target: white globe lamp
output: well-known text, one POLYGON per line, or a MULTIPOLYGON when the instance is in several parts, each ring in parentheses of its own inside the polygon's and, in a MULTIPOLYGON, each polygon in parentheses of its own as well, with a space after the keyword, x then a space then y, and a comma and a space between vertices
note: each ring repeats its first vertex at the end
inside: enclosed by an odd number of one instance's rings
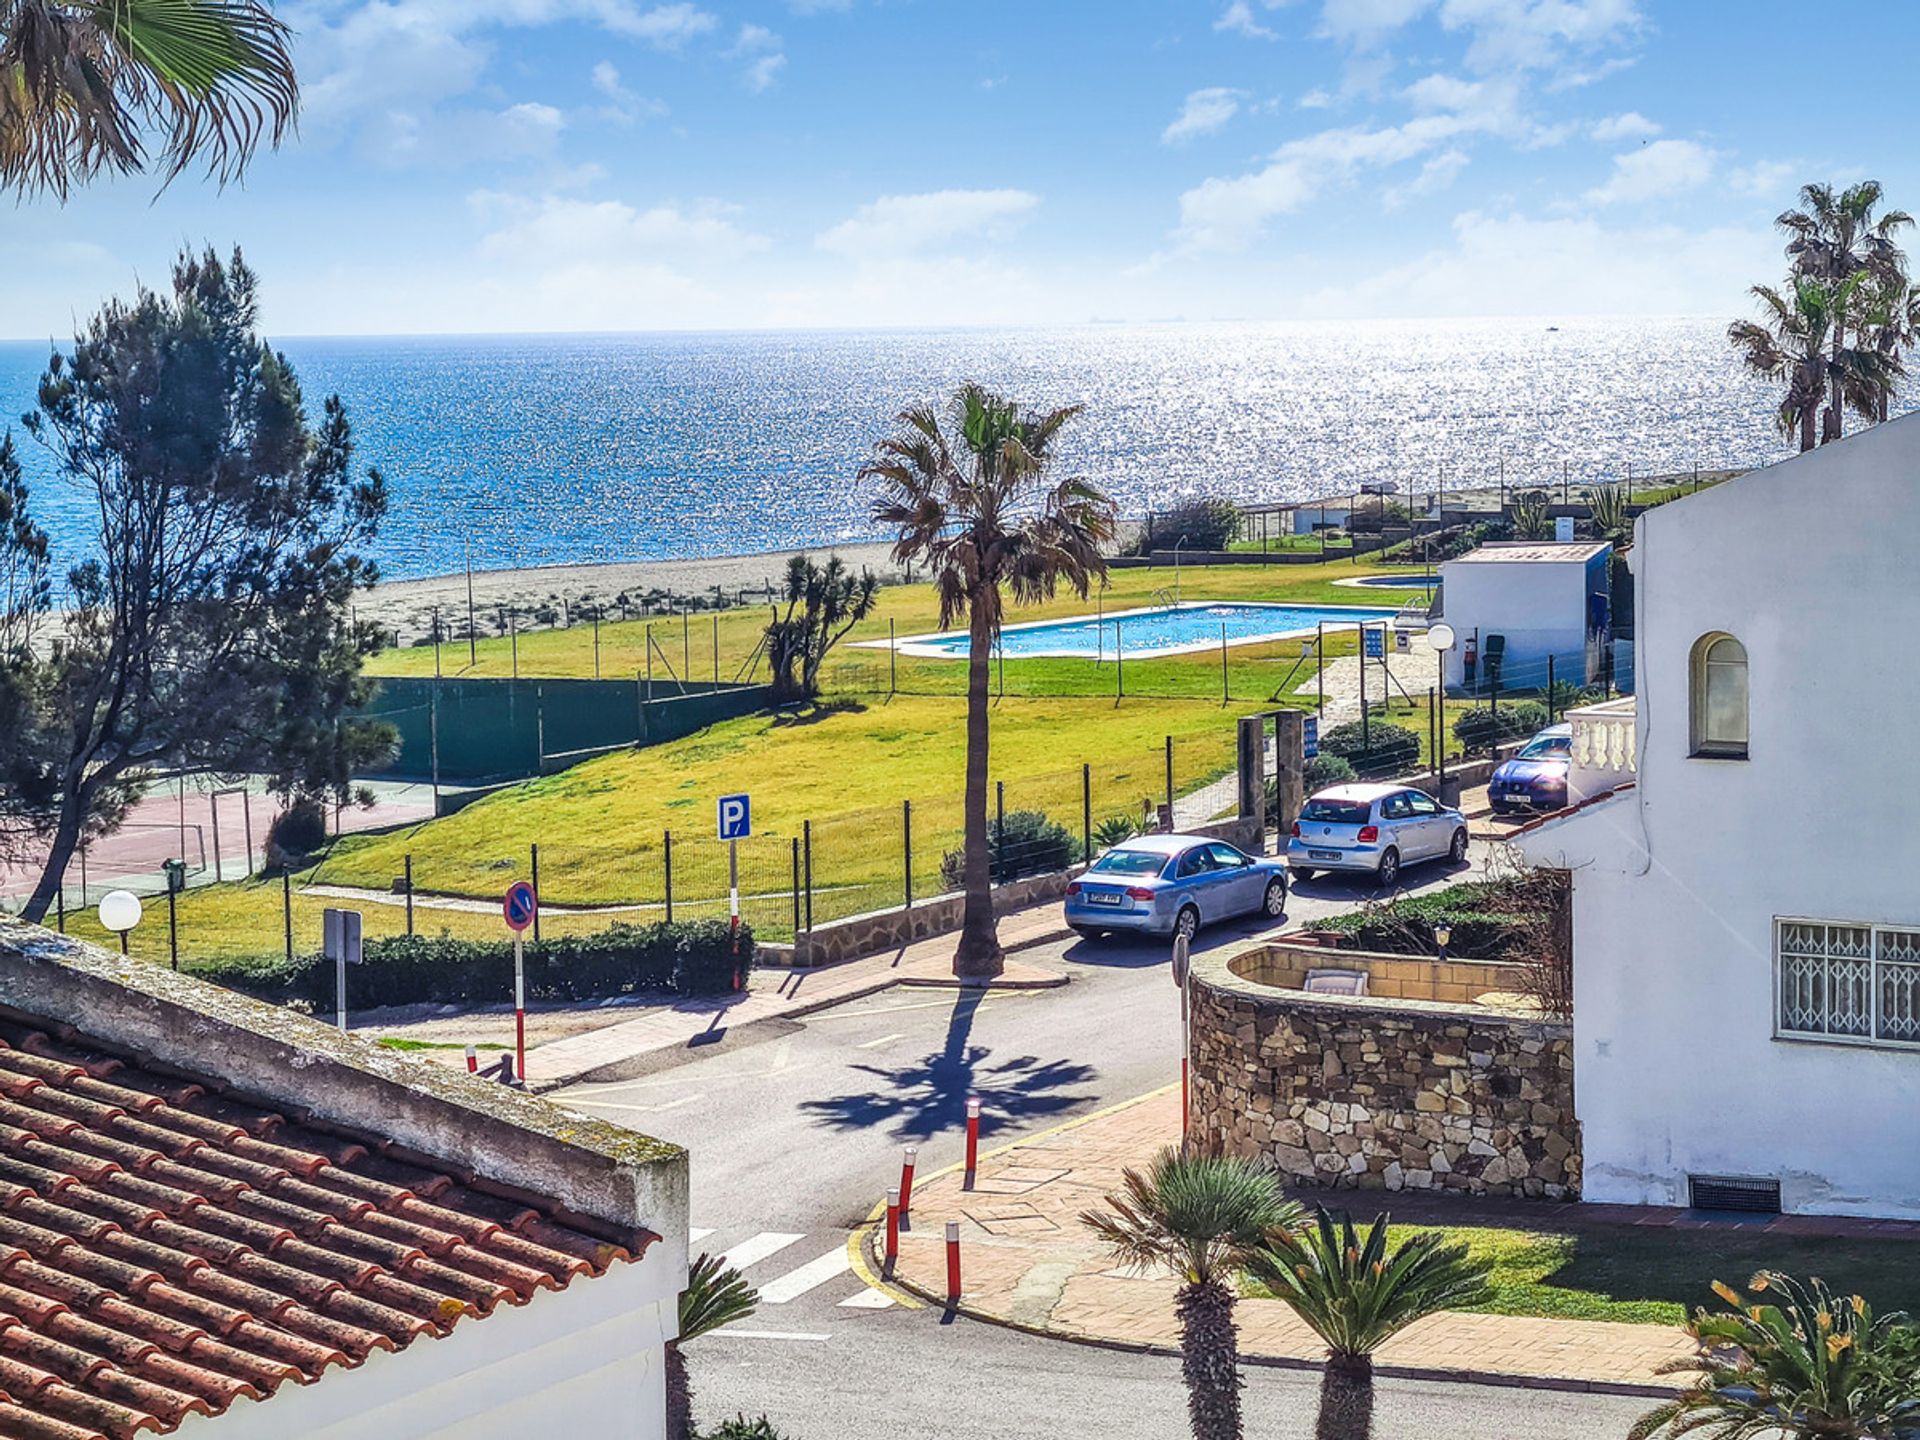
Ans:
POLYGON ((128 890, 113 890, 103 897, 98 907, 98 917, 103 927, 118 934, 123 955, 128 953, 128 934, 141 920, 143 911, 140 899, 128 890))

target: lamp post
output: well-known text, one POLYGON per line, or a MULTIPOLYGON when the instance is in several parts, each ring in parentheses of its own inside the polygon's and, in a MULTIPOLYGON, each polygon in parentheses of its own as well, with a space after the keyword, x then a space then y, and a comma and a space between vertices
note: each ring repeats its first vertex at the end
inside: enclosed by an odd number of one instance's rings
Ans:
POLYGON ((1430 626, 1426 634, 1426 644, 1435 651, 1438 679, 1434 700, 1438 710, 1435 729, 1436 741, 1436 777, 1442 803, 1450 803, 1446 794, 1447 782, 1445 767, 1445 656, 1456 644, 1456 633, 1450 625, 1440 622, 1430 626))
POLYGON ((1434 924, 1433 931, 1438 953, 1438 959, 1442 962, 1446 962, 1448 955, 1448 949, 1451 937, 1451 927, 1449 923, 1442 921, 1434 924))
POLYGON ((98 917, 103 928, 118 934, 122 955, 128 955, 128 934, 142 919, 142 906, 139 898, 127 890, 114 890, 105 895, 98 906, 98 917))

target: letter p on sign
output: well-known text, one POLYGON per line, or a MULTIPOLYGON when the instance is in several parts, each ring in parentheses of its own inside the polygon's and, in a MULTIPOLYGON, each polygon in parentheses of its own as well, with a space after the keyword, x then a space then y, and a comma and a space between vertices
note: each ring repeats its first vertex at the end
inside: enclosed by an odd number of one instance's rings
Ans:
POLYGON ((717 804, 718 839, 729 841, 747 838, 751 835, 750 797, 745 793, 720 797, 717 804))

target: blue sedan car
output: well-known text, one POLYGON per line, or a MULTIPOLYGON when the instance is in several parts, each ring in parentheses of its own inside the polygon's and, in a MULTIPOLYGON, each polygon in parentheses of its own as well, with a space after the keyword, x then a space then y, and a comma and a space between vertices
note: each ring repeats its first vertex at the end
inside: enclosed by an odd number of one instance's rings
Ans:
POLYGON ((1198 836, 1167 834, 1136 837, 1106 851, 1066 890, 1065 921, 1079 935, 1093 939, 1110 932, 1192 936, 1202 924, 1246 914, 1261 914, 1278 919, 1285 911, 1288 890, 1285 868, 1278 862, 1249 856, 1226 842, 1198 836))
POLYGON ((1571 758, 1571 723, 1561 723, 1539 732, 1512 758, 1501 764, 1493 773, 1488 787, 1489 805, 1496 814, 1518 809, 1556 810, 1566 805, 1571 758))

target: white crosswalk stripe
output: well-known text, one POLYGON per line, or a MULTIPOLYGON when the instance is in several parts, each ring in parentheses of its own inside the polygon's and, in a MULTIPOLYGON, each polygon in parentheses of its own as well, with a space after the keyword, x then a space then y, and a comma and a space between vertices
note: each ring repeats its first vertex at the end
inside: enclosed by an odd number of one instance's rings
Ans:
POLYGON ((852 1269, 846 1247, 842 1245, 818 1258, 758 1287, 761 1302, 767 1304, 784 1304, 852 1269))
POLYGON ((716 1232, 711 1228, 700 1228, 696 1227, 689 1230, 689 1244, 696 1244, 716 1232))
POLYGON ((866 1309, 876 1310, 887 1308, 894 1304, 893 1299, 882 1292, 871 1288, 864 1288, 856 1294, 838 1302, 839 1308, 866 1309))
POLYGON ((762 1232, 730 1248, 721 1258, 723 1263, 743 1271, 807 1237, 802 1233, 762 1232))

